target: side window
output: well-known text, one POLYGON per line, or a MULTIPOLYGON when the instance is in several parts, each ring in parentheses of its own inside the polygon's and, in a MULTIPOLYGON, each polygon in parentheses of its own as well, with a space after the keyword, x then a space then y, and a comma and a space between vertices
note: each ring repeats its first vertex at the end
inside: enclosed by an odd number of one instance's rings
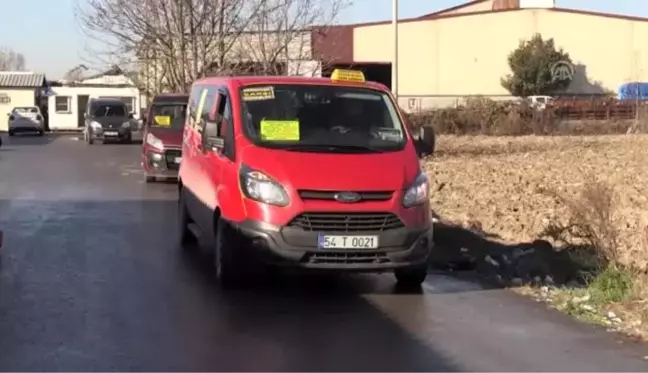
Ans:
POLYGON ((229 99, 229 96, 226 91, 222 90, 218 92, 218 107, 216 119, 219 123, 220 127, 220 131, 219 133, 220 137, 224 139, 224 144, 223 155, 233 160, 235 159, 234 138, 234 129, 232 115, 231 103, 229 99))
POLYGON ((187 117, 189 121, 190 126, 193 127, 195 126, 197 119, 196 112, 199 102, 201 94, 203 87, 201 86, 194 86, 191 91, 190 98, 187 107, 187 117))
POLYGON ((212 119, 212 114, 214 107, 215 101, 217 97, 217 89, 214 87, 209 87, 202 94, 205 95, 201 113, 201 122, 204 126, 204 122, 212 119))

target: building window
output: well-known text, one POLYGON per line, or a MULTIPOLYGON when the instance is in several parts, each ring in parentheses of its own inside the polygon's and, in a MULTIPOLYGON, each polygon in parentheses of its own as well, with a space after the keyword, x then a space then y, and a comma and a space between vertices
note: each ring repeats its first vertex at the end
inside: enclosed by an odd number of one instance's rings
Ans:
POLYGON ((55 112, 58 113, 70 113, 71 111, 70 107, 71 97, 69 96, 56 96, 55 99, 55 112))
POLYGON ((121 97, 121 99, 126 105, 129 113, 134 113, 135 98, 133 97, 121 97))

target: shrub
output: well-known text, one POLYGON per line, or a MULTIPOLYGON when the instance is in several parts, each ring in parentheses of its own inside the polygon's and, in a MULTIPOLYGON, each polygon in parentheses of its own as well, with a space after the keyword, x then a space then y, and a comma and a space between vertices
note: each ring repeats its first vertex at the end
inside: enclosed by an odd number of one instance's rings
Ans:
POLYGON ((584 244, 596 251, 599 261, 602 265, 619 262, 619 252, 618 243, 620 234, 614 220, 616 209, 616 195, 614 189, 608 185, 596 180, 592 177, 588 177, 578 197, 572 197, 554 190, 540 190, 540 192, 552 197, 565 207, 567 211, 567 222, 563 224, 559 222, 551 222, 543 234, 543 236, 552 238, 553 240, 574 246, 584 244))
POLYGON ((557 109, 549 107, 543 110, 537 110, 522 101, 497 101, 484 98, 467 98, 465 105, 454 108, 442 108, 406 114, 410 126, 415 130, 422 126, 433 126, 437 134, 470 135, 514 136, 525 135, 574 135, 626 133, 631 125, 625 121, 604 120, 592 121, 560 121, 557 115, 557 109))

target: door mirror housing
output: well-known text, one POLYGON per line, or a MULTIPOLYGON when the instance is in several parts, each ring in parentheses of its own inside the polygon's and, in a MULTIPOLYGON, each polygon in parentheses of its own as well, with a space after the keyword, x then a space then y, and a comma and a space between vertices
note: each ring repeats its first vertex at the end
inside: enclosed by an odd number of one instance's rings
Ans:
POLYGON ((419 157, 424 158, 422 157, 433 155, 435 148, 436 142, 436 138, 435 134, 434 129, 431 125, 425 125, 420 127, 417 134, 413 136, 414 145, 417 153, 419 157))
POLYGON ((224 139, 219 137, 220 129, 220 123, 216 121, 209 120, 205 122, 203 134, 203 147, 206 149, 219 150, 224 148, 224 139))

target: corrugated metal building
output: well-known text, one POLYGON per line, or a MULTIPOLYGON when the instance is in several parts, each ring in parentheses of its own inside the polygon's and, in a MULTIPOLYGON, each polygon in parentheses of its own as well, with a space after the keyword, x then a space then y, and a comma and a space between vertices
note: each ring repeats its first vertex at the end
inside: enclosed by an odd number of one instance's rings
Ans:
MULTIPOLYGON (((569 53, 575 64, 575 72, 569 93, 594 95, 609 92, 616 93, 623 83, 633 81, 648 81, 648 44, 644 43, 648 31, 648 19, 554 7, 554 0, 476 0, 448 9, 399 22, 399 68, 398 91, 402 108, 413 110, 424 107, 449 105, 467 96, 481 95, 496 98, 510 98, 509 93, 500 85, 500 79, 510 73, 507 58, 508 54, 518 47, 520 41, 529 39, 537 32, 545 38, 554 38, 557 46, 569 53)), ((355 66, 384 66, 387 82, 391 82, 390 64, 393 57, 393 37, 391 21, 338 26, 325 32, 315 33, 313 39, 314 53, 324 60, 355 66)))
POLYGON ((42 89, 46 83, 45 75, 31 72, 0 72, 0 131, 5 132, 8 128, 8 117, 11 111, 14 107, 25 106, 32 106, 36 105, 42 89))

